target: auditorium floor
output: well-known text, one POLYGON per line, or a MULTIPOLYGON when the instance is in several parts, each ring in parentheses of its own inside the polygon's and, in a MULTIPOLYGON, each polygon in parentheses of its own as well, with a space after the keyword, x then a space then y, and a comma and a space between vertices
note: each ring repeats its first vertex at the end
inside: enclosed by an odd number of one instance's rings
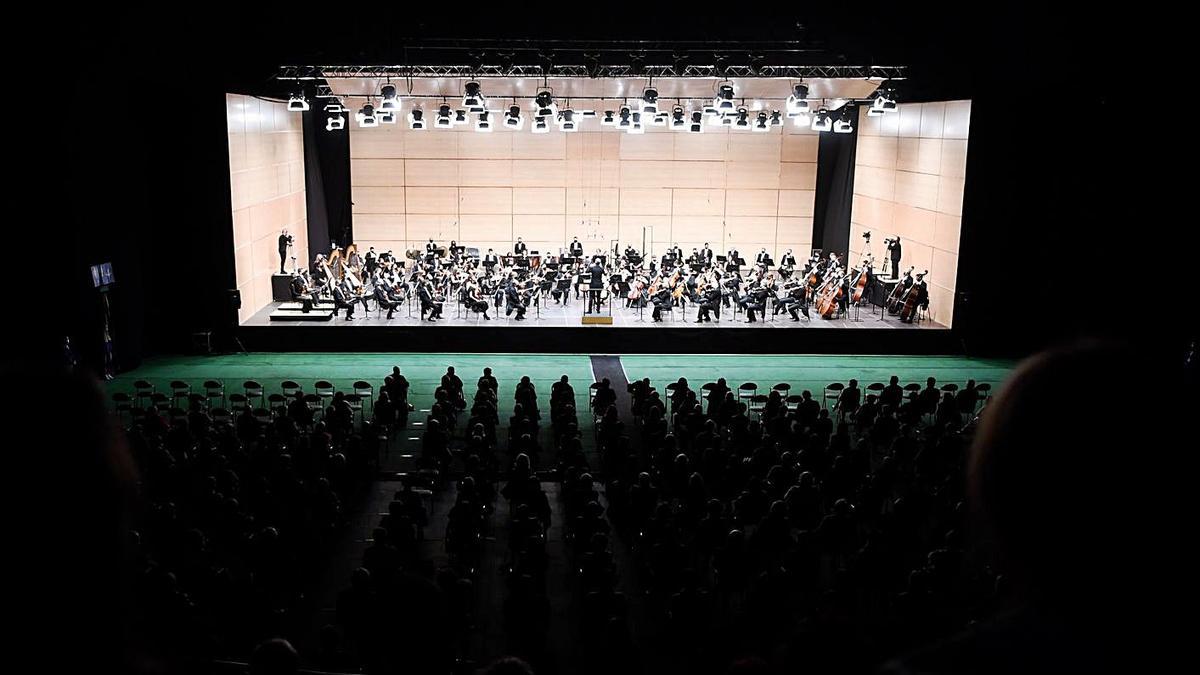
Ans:
MULTIPOLYGON (((572 300, 568 306, 557 305, 551 301, 537 311, 531 307, 524 320, 517 321, 515 316, 505 316, 503 309, 489 308, 490 321, 447 302, 442 319, 434 323, 421 321, 419 305, 398 307, 390 321, 385 314, 374 312, 364 313, 360 307, 355 308, 354 322, 346 321, 344 312, 330 321, 282 322, 270 320, 270 315, 280 303, 272 303, 244 322, 244 326, 278 325, 325 327, 346 325, 389 326, 393 327, 421 325, 499 327, 572 327, 581 325, 581 318, 586 307, 585 301, 572 300)), ((860 328, 887 329, 947 328, 930 320, 914 324, 901 323, 897 318, 866 306, 861 308, 856 316, 853 309, 842 318, 826 320, 815 317, 794 322, 785 312, 751 324, 744 313, 733 313, 732 309, 723 311, 719 320, 697 325, 698 309, 690 304, 684 308, 663 314, 664 321, 656 324, 652 319, 652 308, 648 307, 640 311, 619 306, 613 310, 613 326, 629 328, 652 328, 658 326, 701 328, 860 328)))

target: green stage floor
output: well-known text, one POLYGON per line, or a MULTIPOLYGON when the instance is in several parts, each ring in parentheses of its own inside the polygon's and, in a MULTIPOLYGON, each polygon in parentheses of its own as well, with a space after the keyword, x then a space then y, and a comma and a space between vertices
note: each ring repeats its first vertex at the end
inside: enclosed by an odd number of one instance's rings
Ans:
MULTIPOLYGON (((196 389, 207 379, 221 379, 231 393, 239 390, 242 381, 252 378, 261 382, 269 393, 277 391, 281 380, 294 380, 310 391, 314 381, 324 379, 345 390, 356 380, 365 380, 378 387, 396 364, 411 383, 410 401, 419 408, 428 408, 433 393, 448 365, 453 365, 471 394, 484 366, 492 368, 499 382, 502 401, 510 395, 521 375, 531 376, 541 397, 548 397, 551 383, 566 373, 580 393, 593 381, 589 355, 571 354, 336 353, 253 353, 238 355, 156 357, 109 383, 109 391, 132 391, 134 380, 147 379, 161 391, 167 391, 169 380, 184 379, 196 389)), ((897 374, 901 382, 922 382, 930 375, 942 382, 964 382, 969 378, 999 386, 1016 364, 1012 360, 971 358, 959 356, 813 355, 621 355, 621 363, 629 381, 648 376, 659 390, 680 377, 687 377, 694 388, 724 376, 733 387, 749 380, 765 389, 779 382, 790 382, 795 393, 807 388, 817 393, 827 384, 857 378, 863 386, 897 374)))

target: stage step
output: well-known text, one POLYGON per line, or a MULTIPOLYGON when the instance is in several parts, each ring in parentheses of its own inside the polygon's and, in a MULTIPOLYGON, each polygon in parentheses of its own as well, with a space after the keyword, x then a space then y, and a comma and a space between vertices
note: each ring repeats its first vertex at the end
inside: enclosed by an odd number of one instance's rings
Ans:
MULTIPOLYGON (((275 308, 278 310, 300 310, 303 306, 301 302, 291 301, 286 302, 282 302, 275 308)), ((313 305, 313 310, 334 310, 335 307, 333 303, 329 302, 321 302, 313 305)))
POLYGON ((314 309, 307 313, 303 312, 299 307, 293 309, 280 307, 271 312, 269 317, 271 322, 280 321, 285 321, 298 322, 302 321, 325 322, 332 320, 335 314, 334 310, 331 308, 314 309))

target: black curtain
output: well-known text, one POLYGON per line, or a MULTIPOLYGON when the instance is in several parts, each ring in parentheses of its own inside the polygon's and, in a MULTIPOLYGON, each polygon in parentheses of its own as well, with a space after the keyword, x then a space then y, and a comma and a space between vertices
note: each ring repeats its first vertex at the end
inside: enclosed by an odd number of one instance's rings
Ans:
POLYGON ((853 195, 855 161, 857 141, 857 123, 852 133, 821 132, 819 139, 813 230, 813 248, 822 249, 826 257, 831 250, 844 257, 848 254, 850 239, 850 225, 853 195))
POLYGON ((353 241, 352 211, 350 179, 349 123, 343 130, 327 131, 325 127, 328 114, 318 105, 304 114, 304 146, 308 242, 310 258, 318 253, 329 253, 331 242, 335 241, 343 246, 353 241))

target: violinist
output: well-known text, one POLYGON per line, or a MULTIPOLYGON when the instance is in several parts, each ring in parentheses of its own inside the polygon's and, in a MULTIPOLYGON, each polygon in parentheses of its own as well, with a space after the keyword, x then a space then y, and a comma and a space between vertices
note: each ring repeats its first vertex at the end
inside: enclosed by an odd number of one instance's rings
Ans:
POLYGON ((333 297, 335 305, 335 309, 346 309, 346 320, 350 321, 354 320, 353 312, 355 304, 362 302, 365 310, 365 299, 350 291, 346 283, 334 285, 333 292, 333 297))
POLYGON ((671 291, 668 286, 660 281, 656 286, 656 291, 649 299, 653 305, 652 318, 654 322, 662 322, 661 312, 665 309, 671 311, 672 302, 671 291))
POLYGON ((482 313, 484 320, 491 320, 487 312, 488 308, 488 302, 482 299, 479 286, 473 282, 468 282, 465 295, 466 303, 469 310, 478 314, 482 313))
POLYGON ((779 268, 781 275, 785 278, 790 277, 796 265, 796 259, 791 249, 787 249, 779 261, 779 268))
POLYGON ((394 298, 393 294, 389 286, 381 281, 377 281, 374 288, 374 296, 380 309, 387 309, 387 319, 392 319, 394 310, 398 303, 394 298))
POLYGON ((510 278, 504 290, 506 305, 505 316, 511 316, 515 310, 517 315, 515 320, 520 321, 524 320, 526 309, 525 304, 520 291, 516 282, 510 278))
POLYGON ((711 322, 712 319, 710 315, 714 315, 719 319, 722 295, 719 285, 711 284, 703 284, 697 289, 698 305, 699 310, 696 323, 711 322))
POLYGON ((429 322, 435 321, 441 317, 443 305, 443 299, 436 295, 432 285, 427 279, 422 279, 418 285, 418 296, 421 306, 421 319, 425 321, 427 313, 429 322))

